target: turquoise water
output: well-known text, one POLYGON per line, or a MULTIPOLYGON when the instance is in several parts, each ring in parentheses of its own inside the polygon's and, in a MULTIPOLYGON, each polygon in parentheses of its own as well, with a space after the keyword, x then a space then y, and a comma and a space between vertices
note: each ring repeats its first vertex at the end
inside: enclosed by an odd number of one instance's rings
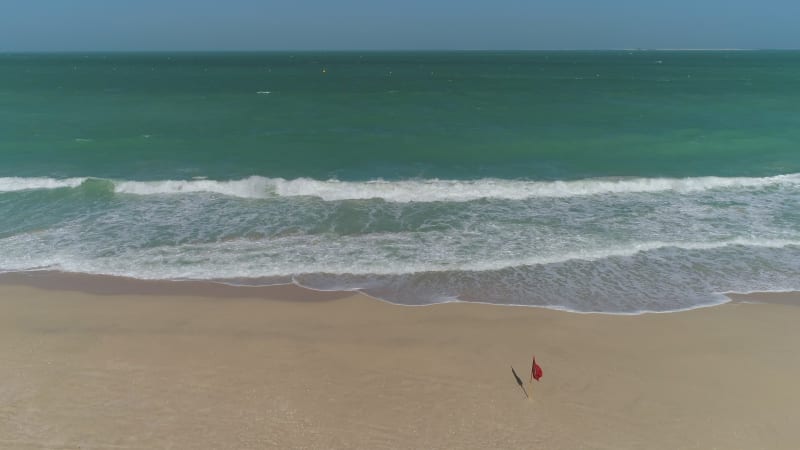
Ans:
POLYGON ((293 281, 317 289, 356 289, 397 303, 416 304, 457 300, 546 306, 581 311, 627 312, 675 310, 720 302, 722 291, 800 290, 800 52, 566 52, 106 54, 0 54, 0 271, 48 269, 149 278, 214 279, 235 283, 264 284, 293 281))

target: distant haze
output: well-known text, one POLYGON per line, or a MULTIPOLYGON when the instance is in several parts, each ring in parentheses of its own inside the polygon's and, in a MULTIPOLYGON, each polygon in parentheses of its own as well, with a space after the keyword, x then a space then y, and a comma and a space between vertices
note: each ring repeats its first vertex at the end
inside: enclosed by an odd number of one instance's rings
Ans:
POLYGON ((800 3, 796 0, 701 0, 644 1, 630 0, 492 0, 413 0, 397 1, 375 0, 227 0, 3 0, 0 21, 0 51, 227 50, 468 49, 726 48, 800 48, 800 3))

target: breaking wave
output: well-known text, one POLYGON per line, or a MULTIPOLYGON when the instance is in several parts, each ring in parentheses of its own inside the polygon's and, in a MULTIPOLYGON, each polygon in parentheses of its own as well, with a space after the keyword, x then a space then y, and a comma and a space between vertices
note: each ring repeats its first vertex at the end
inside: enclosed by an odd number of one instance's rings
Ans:
MULTIPOLYGON (((382 179, 365 181, 318 180, 307 178, 288 179, 254 176, 237 180, 209 180, 205 179, 144 181, 110 180, 115 193, 138 195, 164 195, 194 193, 211 193, 249 199, 305 196, 318 198, 328 201, 370 199, 381 199, 388 202, 466 202, 485 198, 516 200, 532 198, 587 196, 609 194, 670 192, 687 193, 719 189, 786 187, 800 187, 800 173, 765 177, 717 177, 663 178, 588 179, 568 181, 537 181, 496 179, 460 180, 418 179, 391 181, 382 179)), ((0 179, 0 192, 42 189, 75 188, 88 181, 89 177, 60 179, 52 178, 28 178, 10 177, 0 179)))
POLYGON ((0 192, 11 192, 29 190, 68 188, 74 188, 79 186, 88 179, 83 177, 56 179, 58 178, 36 177, 27 178, 21 177, 0 177, 0 192))

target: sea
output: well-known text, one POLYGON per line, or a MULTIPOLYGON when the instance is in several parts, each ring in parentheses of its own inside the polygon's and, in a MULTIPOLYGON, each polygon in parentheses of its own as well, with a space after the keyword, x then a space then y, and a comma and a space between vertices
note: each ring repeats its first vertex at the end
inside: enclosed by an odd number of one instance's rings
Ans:
POLYGON ((54 271, 114 275, 141 279, 200 280, 251 286, 292 283, 318 290, 354 290, 399 305, 421 305, 456 301, 535 306, 581 312, 625 314, 674 311, 725 303, 725 293, 800 290, 800 52, 792 51, 621 51, 452 52, 101 53, 0 53, 0 272, 54 271))

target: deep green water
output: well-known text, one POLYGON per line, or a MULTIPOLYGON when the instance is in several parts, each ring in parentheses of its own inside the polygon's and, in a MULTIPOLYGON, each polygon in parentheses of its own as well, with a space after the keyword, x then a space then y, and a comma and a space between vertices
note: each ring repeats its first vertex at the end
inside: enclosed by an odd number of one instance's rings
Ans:
POLYGON ((365 180, 377 177, 575 179, 602 176, 756 176, 800 172, 800 113, 800 52, 618 52, 414 53, 118 54, 0 55, 0 176, 92 176, 134 179, 165 179, 201 176, 223 179, 260 175, 269 177, 365 180))
POLYGON ((0 270, 51 269, 153 278, 210 278, 252 284, 293 281, 310 287, 358 289, 395 302, 412 304, 457 300, 549 306, 584 311, 626 312, 681 309, 723 301, 720 292, 800 288, 800 51, 734 51, 692 52, 610 51, 606 52, 426 52, 362 53, 0 54, 0 270))

